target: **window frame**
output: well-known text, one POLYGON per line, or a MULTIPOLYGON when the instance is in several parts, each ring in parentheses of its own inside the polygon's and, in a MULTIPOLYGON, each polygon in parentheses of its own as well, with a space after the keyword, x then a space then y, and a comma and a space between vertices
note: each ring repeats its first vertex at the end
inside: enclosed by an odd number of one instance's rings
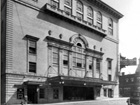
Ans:
POLYGON ((96 21, 98 21, 96 23, 98 28, 102 28, 102 14, 99 10, 97 13, 97 17, 96 21), (98 26, 101 25, 100 27, 98 26))
POLYGON ((88 8, 87 8, 87 21, 91 25, 93 24, 93 10, 91 6, 88 6, 88 8), (89 14, 91 14, 91 16, 89 14), (89 11, 91 11, 89 12, 89 11), (89 21, 89 20, 91 20, 89 21), (91 13, 90 13, 91 12, 91 13), (91 22, 90 22, 91 21, 91 22))
POLYGON ((59 99, 59 88, 54 88, 53 91, 53 99, 59 99))
POLYGON ((72 13, 72 0, 70 0, 70 4, 71 5, 66 4, 67 1, 69 1, 69 0, 65 0, 64 3, 64 10, 67 15, 71 15, 72 13), (66 11, 66 9, 67 9, 67 10, 66 11), (68 10, 70 11, 67 11, 68 10))
POLYGON ((28 53, 34 55, 38 54, 37 53, 37 41, 33 39, 29 39, 28 42, 28 53), (32 43, 36 44, 34 46, 36 47, 31 46, 31 42, 32 43), (33 50, 34 50, 34 51, 33 52, 33 50))
POLYGON ((101 65, 100 64, 101 62, 99 58, 97 58, 96 61, 96 70, 99 74, 100 73, 101 65))
POLYGON ((53 47, 52 50, 52 61, 53 65, 59 65, 59 49, 55 47, 53 47), (55 56, 54 57, 54 55, 55 55, 55 56), (57 60, 54 60, 55 59, 57 60))
POLYGON ((44 99, 45 97, 45 88, 39 88, 39 97, 40 99, 44 99), (40 91, 43 90, 43 92, 40 91), (43 94, 43 98, 42 96, 43 94))
POLYGON ((113 35, 113 20, 114 19, 110 18, 108 20, 108 33, 109 35, 113 35))
POLYGON ((36 62, 29 62, 29 72, 32 73, 37 73, 37 67, 36 62), (35 66, 36 67, 31 67, 31 66, 35 66), (35 69, 32 69, 33 68, 35 69))
POLYGON ((54 9, 57 8, 58 10, 59 6, 60 1, 58 0, 51 0, 51 5, 54 9), (56 6, 56 4, 57 4, 57 5, 56 6))
POLYGON ((63 64, 64 66, 68 66, 69 64, 69 52, 66 50, 62 51, 64 52, 63 55, 63 64), (64 63, 67 62, 66 64, 64 63), (65 58, 66 58, 66 59, 65 60, 65 58))
POLYGON ((77 18, 83 20, 83 11, 84 7, 83 9, 83 3, 79 0, 77 0, 76 10, 76 14, 77 18), (80 7, 81 10, 79 10, 80 7), (81 14, 81 18, 80 16, 81 14))
POLYGON ((108 81, 112 81, 112 75, 110 74, 108 74, 108 81))

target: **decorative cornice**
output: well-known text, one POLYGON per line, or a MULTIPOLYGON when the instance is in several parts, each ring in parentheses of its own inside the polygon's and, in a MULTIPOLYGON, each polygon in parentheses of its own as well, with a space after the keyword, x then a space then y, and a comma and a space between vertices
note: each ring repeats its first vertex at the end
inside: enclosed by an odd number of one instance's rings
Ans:
POLYGON ((107 13, 111 14, 119 19, 123 17, 123 15, 119 12, 105 3, 103 1, 99 0, 86 0, 92 3, 94 4, 92 5, 95 5, 100 8, 106 12, 109 12, 107 13))

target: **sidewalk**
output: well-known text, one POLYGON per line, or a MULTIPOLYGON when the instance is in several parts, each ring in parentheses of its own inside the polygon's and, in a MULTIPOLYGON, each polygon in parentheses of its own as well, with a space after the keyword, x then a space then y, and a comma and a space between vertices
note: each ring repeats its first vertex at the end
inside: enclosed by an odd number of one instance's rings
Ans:
POLYGON ((93 100, 83 101, 74 101, 70 102, 72 101, 68 102, 64 102, 54 103, 40 104, 27 104, 30 105, 127 105, 126 101, 127 101, 128 98, 106 98, 102 99, 93 100))

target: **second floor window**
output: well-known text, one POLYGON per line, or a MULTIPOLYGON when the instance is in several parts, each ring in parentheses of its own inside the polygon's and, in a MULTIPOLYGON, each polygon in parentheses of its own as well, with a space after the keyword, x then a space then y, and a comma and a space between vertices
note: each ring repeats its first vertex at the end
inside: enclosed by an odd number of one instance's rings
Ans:
POLYGON ((91 7, 88 7, 87 12, 87 20, 90 25, 93 24, 93 11, 91 7))
POLYGON ((70 0, 65 0, 64 9, 64 10, 68 16, 69 15, 72 13, 72 1, 70 0))
POLYGON ((85 68, 85 58, 83 45, 81 43, 77 43, 75 47, 74 45, 73 61, 73 66, 79 68, 85 68))
POLYGON ((100 70, 100 60, 98 59, 96 59, 96 70, 99 74, 100 70))
POLYGON ((59 65, 58 64, 58 62, 59 58, 58 60, 59 56, 58 53, 59 55, 58 50, 58 48, 53 48, 53 56, 52 54, 53 58, 53 64, 59 65))
POLYGON ((51 0, 51 4, 53 8, 59 8, 59 0, 51 0))
POLYGON ((97 12, 97 27, 102 28, 102 14, 99 12, 97 12))
POLYGON ((110 17, 108 21, 108 31, 109 35, 113 35, 113 21, 110 17))
POLYGON ((82 2, 78 0, 77 3, 77 10, 76 8, 77 14, 77 18, 82 20, 83 18, 83 6, 82 2))
POLYGON ((64 50, 63 59, 63 64, 64 66, 68 66, 68 62, 69 64, 68 59, 68 51, 64 50))
POLYGON ((34 62, 29 62, 29 72, 36 73, 36 63, 34 62))

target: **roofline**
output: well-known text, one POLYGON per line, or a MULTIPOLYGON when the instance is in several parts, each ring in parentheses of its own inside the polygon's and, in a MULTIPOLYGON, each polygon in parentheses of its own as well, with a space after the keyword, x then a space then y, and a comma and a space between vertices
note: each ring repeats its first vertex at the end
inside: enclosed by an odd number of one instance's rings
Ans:
POLYGON ((106 11, 110 13, 110 14, 114 14, 118 19, 122 18, 124 15, 119 12, 107 4, 100 0, 88 0, 86 1, 94 2, 95 5, 103 9, 103 10, 106 9, 106 11))

